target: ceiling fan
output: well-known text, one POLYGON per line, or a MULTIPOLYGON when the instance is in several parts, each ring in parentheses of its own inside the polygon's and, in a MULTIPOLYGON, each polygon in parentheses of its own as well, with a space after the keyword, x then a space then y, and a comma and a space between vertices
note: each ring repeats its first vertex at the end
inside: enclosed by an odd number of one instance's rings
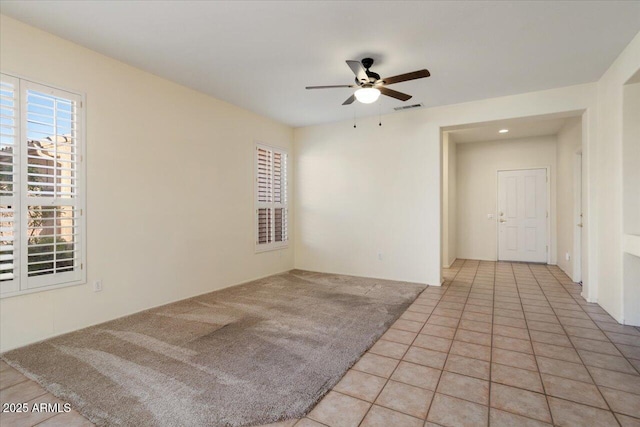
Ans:
POLYGON ((362 103, 372 103, 376 101, 381 94, 403 101, 409 100, 412 96, 407 94, 390 89, 385 86, 406 81, 429 77, 431 72, 425 69, 382 79, 379 74, 369 70, 375 61, 371 58, 365 58, 361 61, 349 60, 345 61, 355 75, 355 84, 349 85, 307 86, 306 89, 348 88, 359 88, 341 105, 348 105, 353 103, 356 99, 362 103))

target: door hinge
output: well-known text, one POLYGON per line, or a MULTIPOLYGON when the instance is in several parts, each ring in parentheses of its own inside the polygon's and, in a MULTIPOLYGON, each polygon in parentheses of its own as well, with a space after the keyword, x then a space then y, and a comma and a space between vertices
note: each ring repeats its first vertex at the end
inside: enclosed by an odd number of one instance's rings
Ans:
POLYGON ((546 218, 550 217, 549 216, 549 212, 547 210, 546 214, 546 218))
POLYGON ((82 262, 80 268, 81 266, 81 271, 83 268, 83 264, 82 262))

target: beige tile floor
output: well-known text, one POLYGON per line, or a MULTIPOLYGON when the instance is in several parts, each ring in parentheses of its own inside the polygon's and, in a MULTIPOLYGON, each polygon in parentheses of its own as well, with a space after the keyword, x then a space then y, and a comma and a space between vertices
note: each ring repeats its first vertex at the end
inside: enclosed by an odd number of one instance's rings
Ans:
MULTIPOLYGON (((420 426, 640 426, 640 329, 620 325, 596 304, 586 303, 580 295, 580 288, 555 266, 458 260, 446 271, 444 287, 428 287, 399 319, 305 418, 272 424, 279 427, 420 426)), ((58 400, 2 362, 0 366, 0 402, 54 402, 58 400)), ((75 411, 68 414, 0 414, 1 426, 83 426, 92 424, 75 411)))

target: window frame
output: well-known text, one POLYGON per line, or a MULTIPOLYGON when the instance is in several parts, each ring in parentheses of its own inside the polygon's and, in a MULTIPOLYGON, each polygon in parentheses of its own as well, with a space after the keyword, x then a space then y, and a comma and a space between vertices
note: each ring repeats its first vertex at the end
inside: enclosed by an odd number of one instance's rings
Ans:
POLYGON ((0 78, 15 84, 16 98, 16 124, 15 128, 18 151, 14 184, 18 188, 15 194, 17 211, 14 218, 15 235, 14 244, 14 269, 17 273, 13 280, 13 289, 3 292, 0 283, 0 299, 74 286, 87 284, 87 275, 86 254, 87 250, 86 203, 87 194, 86 171, 86 98, 84 93, 39 81, 13 73, 1 71, 0 78), (30 203, 26 186, 28 173, 27 158, 27 90, 33 90, 53 96, 74 101, 76 112, 76 153, 77 159, 75 173, 76 185, 75 202, 55 203, 55 196, 48 205, 30 203), (74 244, 79 244, 78 259, 79 268, 75 277, 67 273, 58 273, 57 279, 44 275, 31 277, 31 284, 28 274, 28 249, 26 244, 28 225, 28 206, 43 206, 48 207, 71 206, 79 212, 77 219, 78 237, 74 244))
MULTIPOLYGON (((254 247, 255 253, 259 253, 285 249, 289 247, 289 154, 287 149, 282 147, 269 145, 259 142, 255 142, 254 147, 254 164, 253 168, 254 180, 254 247), (279 153, 285 157, 285 164, 284 197, 285 203, 276 203, 274 197, 272 197, 272 202, 260 202, 258 194, 258 149, 266 150, 275 153, 279 153), (259 208, 273 209, 274 213, 271 218, 275 218, 275 209, 280 208, 285 209, 286 233, 286 239, 280 242, 273 241, 269 243, 258 243, 259 239, 259 208)), ((274 235, 275 237, 275 227, 272 227, 274 235)), ((273 183, 273 169, 271 174, 273 183)))

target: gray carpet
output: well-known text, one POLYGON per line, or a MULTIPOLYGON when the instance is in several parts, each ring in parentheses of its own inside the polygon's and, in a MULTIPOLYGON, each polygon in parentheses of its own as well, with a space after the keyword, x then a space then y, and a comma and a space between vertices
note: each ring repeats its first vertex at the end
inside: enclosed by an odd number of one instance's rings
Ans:
POLYGON ((293 270, 289 272, 185 300, 112 321, 5 353, 1 357, 99 425, 154 426, 235 426, 256 425, 304 416, 401 314, 426 286, 415 284, 293 270))

